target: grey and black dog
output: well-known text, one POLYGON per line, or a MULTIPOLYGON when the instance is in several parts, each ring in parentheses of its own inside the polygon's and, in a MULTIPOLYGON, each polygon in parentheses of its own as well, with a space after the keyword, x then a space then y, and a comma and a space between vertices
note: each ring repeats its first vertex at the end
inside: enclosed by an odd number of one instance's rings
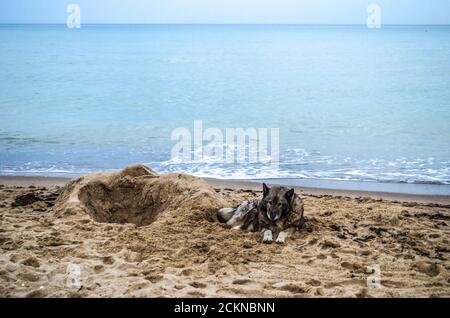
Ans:
POLYGON ((263 183, 263 194, 262 198, 245 201, 237 208, 224 208, 219 210, 217 215, 219 220, 234 229, 240 229, 250 231, 262 231, 263 235, 262 243, 272 243, 274 235, 277 235, 276 243, 284 244, 287 237, 294 231, 301 228, 304 223, 304 207, 303 200, 295 193, 294 189, 278 186, 269 187, 263 183))

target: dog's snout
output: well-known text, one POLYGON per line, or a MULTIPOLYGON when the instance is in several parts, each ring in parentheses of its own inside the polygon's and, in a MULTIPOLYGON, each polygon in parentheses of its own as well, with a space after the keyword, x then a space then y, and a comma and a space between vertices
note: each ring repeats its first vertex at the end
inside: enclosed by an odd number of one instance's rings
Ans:
POLYGON ((268 216, 269 220, 274 221, 278 218, 277 215, 277 213, 273 211, 268 211, 268 216))

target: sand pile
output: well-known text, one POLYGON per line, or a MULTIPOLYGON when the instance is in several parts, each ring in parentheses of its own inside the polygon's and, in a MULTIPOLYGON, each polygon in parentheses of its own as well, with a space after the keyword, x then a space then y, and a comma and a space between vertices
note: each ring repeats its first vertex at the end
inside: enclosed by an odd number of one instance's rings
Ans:
POLYGON ((58 216, 74 214, 89 214, 96 222, 117 223, 131 223, 141 226, 152 224, 163 212, 164 219, 175 217, 183 211, 189 211, 189 217, 195 218, 199 216, 213 220, 218 207, 225 203, 208 184, 201 179, 181 174, 169 174, 160 176, 148 167, 141 165, 132 165, 117 173, 96 173, 81 177, 70 182, 65 186, 56 203, 55 210, 58 216))

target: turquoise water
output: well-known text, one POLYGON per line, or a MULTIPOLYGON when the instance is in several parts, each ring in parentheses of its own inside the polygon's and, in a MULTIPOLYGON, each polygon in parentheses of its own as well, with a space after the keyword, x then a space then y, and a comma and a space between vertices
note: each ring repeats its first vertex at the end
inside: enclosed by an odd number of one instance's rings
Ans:
POLYGON ((370 30, 363 26, 300 26, 116 25, 84 25, 78 31, 61 25, 0 25, 0 174, 49 175, 74 175, 96 170, 114 170, 134 162, 147 163, 160 172, 183 171, 202 176, 239 179, 268 178, 288 178, 450 184, 450 26, 385 26, 380 30, 370 30), (225 165, 205 158, 198 162, 181 163, 169 157, 174 142, 169 137, 176 127, 185 127, 193 131, 193 120, 202 120, 204 128, 263 127, 280 129, 280 166, 274 170, 265 163, 225 165))

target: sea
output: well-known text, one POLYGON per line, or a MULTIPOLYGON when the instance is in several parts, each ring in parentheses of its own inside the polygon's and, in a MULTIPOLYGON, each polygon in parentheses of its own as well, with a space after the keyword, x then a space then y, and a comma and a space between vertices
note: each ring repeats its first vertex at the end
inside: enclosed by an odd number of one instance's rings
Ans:
POLYGON ((450 64, 450 26, 383 26, 379 29, 370 29, 363 25, 83 25, 78 29, 71 29, 64 25, 19 25, 1 24, 0 32, 0 175, 75 176, 94 171, 115 171, 131 163, 143 163, 162 173, 183 172, 199 176, 224 179, 306 181, 315 184, 343 181, 359 183, 441 185, 439 193, 450 194, 450 64), (198 148, 192 147, 192 161, 174 157, 173 150, 177 142, 173 132, 181 129, 194 135, 194 121, 201 121, 204 132, 209 128, 225 133, 227 128, 258 129, 278 129, 277 149, 279 153, 275 166, 272 157, 262 156, 255 162, 227 162, 206 155, 194 156, 198 148))

